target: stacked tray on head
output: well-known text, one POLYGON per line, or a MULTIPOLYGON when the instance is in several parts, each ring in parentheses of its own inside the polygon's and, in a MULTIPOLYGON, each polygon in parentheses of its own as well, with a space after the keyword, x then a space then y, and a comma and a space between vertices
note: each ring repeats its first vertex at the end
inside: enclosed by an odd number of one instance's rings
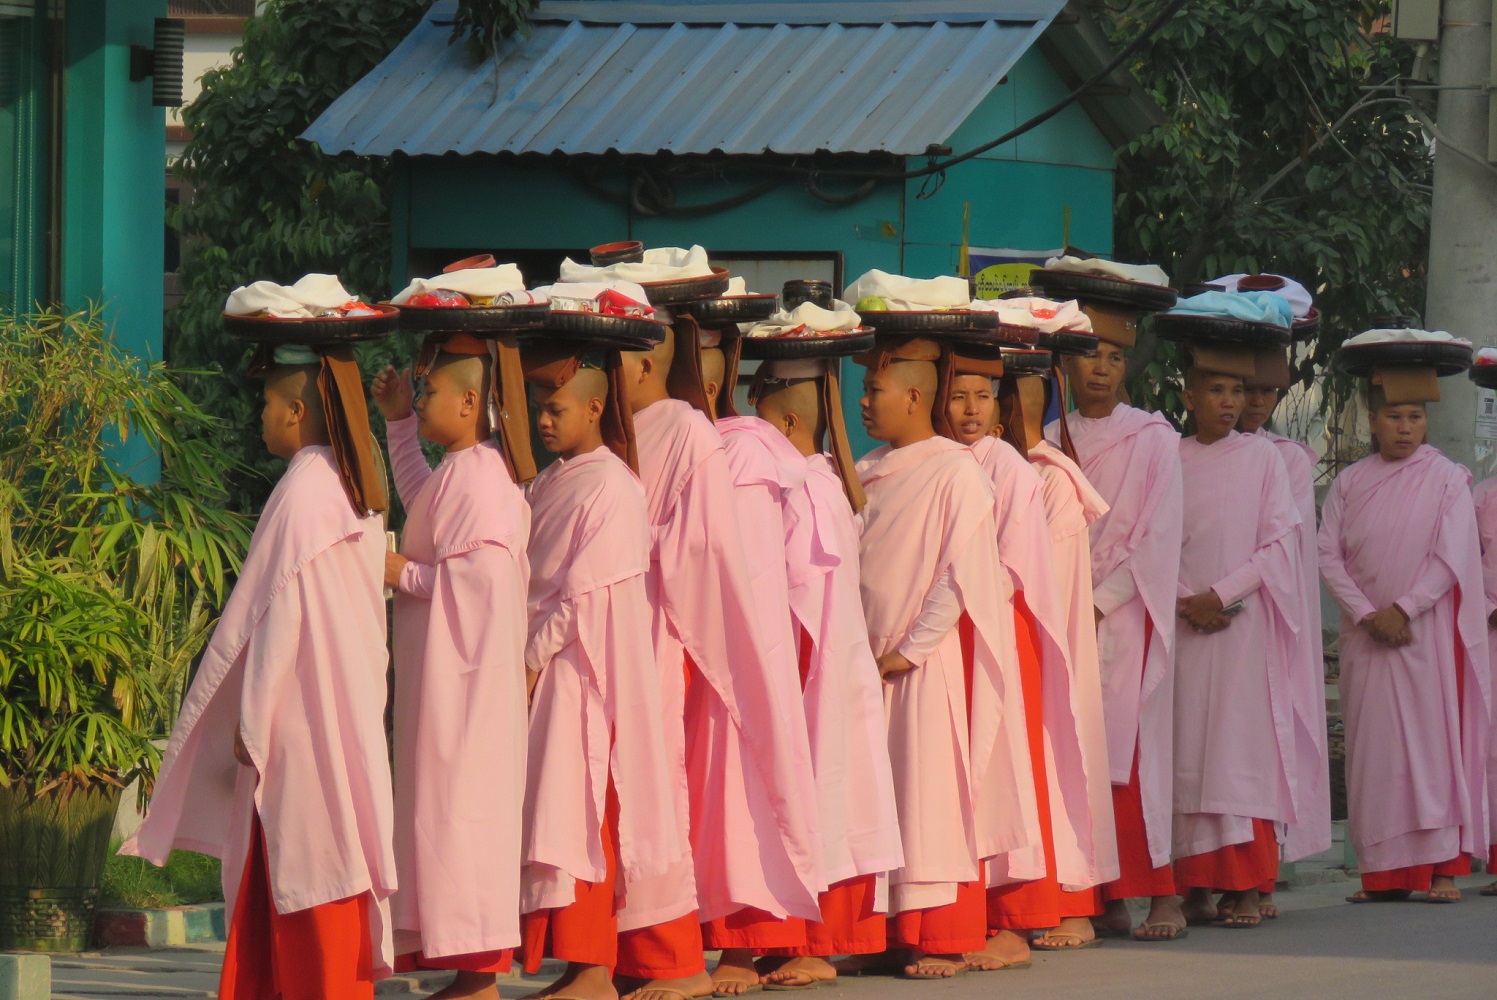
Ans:
POLYGON ((663 342, 670 329, 665 323, 645 318, 555 309, 548 311, 542 324, 521 332, 526 340, 540 340, 550 338, 589 342, 599 347, 631 351, 648 350, 663 342))
POLYGON ((1187 313, 1166 313, 1157 314, 1153 320, 1155 332, 1164 339, 1180 342, 1212 343, 1228 347, 1258 350, 1289 347, 1292 337, 1292 330, 1274 324, 1246 321, 1239 319, 1187 313))
POLYGON ((1135 309, 1142 312, 1156 312, 1171 308, 1179 297, 1173 288, 1102 275, 1055 269, 1037 268, 1031 272, 1031 284, 1047 298, 1063 300, 1087 300, 1135 309))
POLYGON ((1052 370, 1054 363, 1053 355, 1049 350, 1029 348, 1005 348, 1000 351, 1006 375, 1025 376, 1048 376, 1052 370))
POLYGON ((368 305, 376 314, 303 318, 282 318, 270 316, 247 316, 222 314, 224 329, 231 337, 248 342, 276 345, 301 345, 311 347, 334 347, 381 339, 395 332, 401 322, 401 312, 397 307, 386 304, 368 305))
POLYGON ((743 358, 747 360, 781 360, 840 357, 854 355, 871 349, 875 346, 876 338, 873 328, 864 326, 851 331, 831 332, 769 337, 743 336, 740 341, 743 358))
POLYGON ((701 325, 709 328, 762 321, 769 318, 777 309, 779 300, 775 294, 749 294, 751 295, 713 297, 694 300, 677 307, 676 312, 690 315, 701 325))
POLYGON ((456 306, 414 306, 408 304, 400 307, 400 325, 402 329, 420 332, 443 332, 466 333, 481 337, 490 337, 539 328, 544 322, 549 310, 548 302, 506 305, 456 306))
POLYGON ((1383 343, 1370 343, 1341 347, 1334 356, 1335 370, 1357 377, 1371 377, 1375 369, 1396 368, 1433 368, 1438 377, 1447 377, 1472 368, 1474 381, 1473 349, 1469 344, 1447 341, 1392 341, 1383 343))

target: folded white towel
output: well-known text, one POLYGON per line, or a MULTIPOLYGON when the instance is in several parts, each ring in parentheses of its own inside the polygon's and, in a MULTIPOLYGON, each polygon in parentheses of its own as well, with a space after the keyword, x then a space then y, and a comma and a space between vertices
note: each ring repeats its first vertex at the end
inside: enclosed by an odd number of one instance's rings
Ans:
POLYGON ((485 268, 470 268, 440 274, 427 278, 416 278, 391 300, 395 305, 402 305, 414 295, 441 290, 457 292, 471 299, 492 298, 504 293, 524 290, 526 284, 518 267, 513 262, 485 268))
POLYGON ((803 302, 790 311, 778 310, 767 319, 758 323, 741 325, 742 331, 749 337, 764 338, 781 336, 790 331, 801 329, 817 332, 844 332, 856 329, 862 324, 859 315, 844 301, 834 299, 834 307, 830 311, 810 302, 803 302))
POLYGON ((972 310, 997 312, 1005 325, 1031 328, 1043 333, 1073 332, 1093 333, 1091 319, 1083 312, 1075 300, 1059 301, 1037 296, 1005 299, 974 300, 971 305, 972 310))
POLYGON ((1168 273, 1154 265, 1136 265, 1124 264, 1099 258, 1082 258, 1068 255, 1047 260, 1045 269, 1098 275, 1166 287, 1169 283, 1168 273))
POLYGON ((1350 347, 1374 344, 1403 343, 1448 343, 1468 347, 1473 346, 1469 340, 1456 337, 1446 331, 1430 331, 1414 329, 1372 329, 1359 334, 1344 341, 1343 346, 1350 347))
POLYGON ((309 318, 326 315, 350 302, 354 297, 344 288, 336 275, 313 273, 305 276, 289 287, 265 280, 257 281, 233 290, 228 297, 224 309, 225 314, 237 316, 253 316, 263 313, 273 317, 286 319, 309 318))
POLYGON ((966 278, 945 276, 928 279, 914 279, 874 269, 861 276, 844 290, 843 298, 854 304, 867 297, 880 297, 890 311, 921 311, 966 308, 970 302, 970 285, 966 278))
POLYGON ((636 282, 675 280, 709 276, 713 273, 706 250, 698 245, 688 248, 657 248, 645 250, 643 262, 614 264, 601 267, 576 262, 568 258, 563 261, 560 271, 560 282, 567 283, 621 280, 636 282))

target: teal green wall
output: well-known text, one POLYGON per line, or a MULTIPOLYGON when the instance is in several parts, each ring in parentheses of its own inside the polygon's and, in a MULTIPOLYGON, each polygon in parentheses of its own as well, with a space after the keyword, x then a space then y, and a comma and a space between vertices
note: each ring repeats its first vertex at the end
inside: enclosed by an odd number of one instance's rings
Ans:
MULTIPOLYGON (((949 170, 944 186, 927 200, 918 197, 923 181, 882 185, 861 202, 834 208, 787 184, 744 206, 698 218, 645 218, 572 182, 549 163, 533 164, 484 156, 425 158, 402 161, 397 171, 395 283, 403 285, 410 251, 428 248, 475 250, 577 249, 627 237, 655 246, 698 243, 713 251, 840 251, 848 281, 875 267, 920 278, 957 272, 964 203, 971 202, 971 245, 1047 249, 1062 245, 1064 211, 1070 206, 1070 243, 1103 254, 1112 247, 1113 153, 1081 108, 1075 105, 1025 136, 949 170)), ((1063 97, 1067 90, 1041 53, 1031 50, 983 101, 948 143, 959 153, 993 138, 1063 97)), ((844 403, 856 452, 873 446, 862 433, 855 390, 862 374, 855 368, 846 372, 849 388, 844 403)), ((738 186, 679 190, 678 204, 710 201, 737 192, 738 186)), ((912 158, 908 167, 917 169, 925 161, 912 158)))
MULTIPOLYGON (((63 302, 72 309, 99 302, 120 346, 151 359, 162 358, 165 111, 150 104, 151 80, 134 83, 129 80, 129 46, 152 46, 153 19, 166 14, 166 0, 69 0, 67 8, 67 54, 63 115, 62 213, 63 237, 61 288, 63 302)), ((156 456, 133 442, 115 452, 122 465, 143 478, 155 475, 156 456)))

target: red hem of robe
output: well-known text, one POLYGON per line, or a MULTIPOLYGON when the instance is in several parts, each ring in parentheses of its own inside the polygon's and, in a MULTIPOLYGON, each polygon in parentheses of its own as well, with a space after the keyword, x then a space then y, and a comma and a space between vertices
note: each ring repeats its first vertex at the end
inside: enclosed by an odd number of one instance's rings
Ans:
POLYGON ((1061 914, 1061 891, 1056 876, 1053 819, 1050 804, 1050 787, 1046 770, 1041 650, 1038 622, 1024 601, 1022 593, 1014 593, 1014 620, 1029 747, 1046 874, 1037 880, 989 888, 987 892, 987 918, 989 932, 1049 928, 1058 925, 1061 914))
POLYGON ((1073 891, 1061 890, 1059 911, 1061 919, 1076 917, 1093 917, 1101 915, 1105 909, 1102 886, 1096 886, 1086 889, 1073 891))
POLYGON ((1148 835, 1142 808, 1137 750, 1135 755, 1128 785, 1112 785, 1120 873, 1120 879, 1103 885, 1101 894, 1106 901, 1134 898, 1168 896, 1176 895, 1175 874, 1169 865, 1154 867, 1148 844, 1148 835))
POLYGON ((1253 824, 1253 839, 1247 842, 1225 846, 1212 851, 1179 859, 1175 863, 1175 880, 1178 886, 1193 888, 1207 888, 1219 891, 1242 891, 1257 888, 1260 884, 1276 880, 1279 863, 1279 850, 1273 821, 1254 817, 1253 824))
POLYGON ((1375 892, 1397 890, 1407 890, 1415 892, 1425 892, 1429 890, 1433 876, 1459 877, 1471 874, 1471 858, 1466 855, 1460 855, 1455 858, 1439 864, 1427 864, 1374 872, 1362 872, 1361 877, 1362 888, 1366 891, 1375 892))
POLYGON ((396 956, 394 973, 408 973, 420 970, 461 971, 481 973, 506 974, 511 970, 514 953, 513 949, 430 958, 421 952, 396 956))
POLYGON ((820 921, 806 921, 791 917, 786 923, 798 921, 804 925, 805 945, 792 947, 765 948, 763 954, 783 957, 877 954, 887 950, 886 923, 884 915, 874 910, 876 875, 868 874, 836 883, 819 895, 820 921))
POLYGON ((287 914, 277 913, 273 903, 263 827, 257 812, 252 819, 250 848, 228 932, 218 994, 224 1000, 261 1000, 270 996, 282 1000, 372 1000, 374 995, 373 950, 369 913, 369 893, 287 914))
POLYGON ((605 879, 595 883, 575 879, 575 901, 564 907, 543 909, 521 914, 523 968, 526 973, 536 974, 547 957, 578 964, 613 968, 618 961, 619 941, 616 893, 619 802, 611 777, 607 785, 601 847, 605 862, 605 879))
POLYGON ((758 908, 746 907, 725 916, 702 923, 702 935, 703 947, 708 950, 735 948, 757 950, 769 948, 791 948, 804 946, 806 940, 804 920, 794 921, 776 917, 758 908))
POLYGON ((617 940, 617 962, 615 970, 618 975, 641 979, 679 979, 705 972, 706 968, 703 952, 701 925, 696 912, 692 912, 663 923, 619 933, 617 940))
POLYGON ((888 946, 912 949, 922 954, 960 954, 981 949, 986 943, 986 900, 985 883, 980 880, 957 884, 957 898, 952 904, 925 909, 904 911, 890 917, 887 922, 888 946))

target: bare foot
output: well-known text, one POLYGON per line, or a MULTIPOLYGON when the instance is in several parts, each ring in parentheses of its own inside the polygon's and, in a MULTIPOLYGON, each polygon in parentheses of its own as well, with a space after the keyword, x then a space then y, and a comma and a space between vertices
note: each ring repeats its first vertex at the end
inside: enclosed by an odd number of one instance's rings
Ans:
POLYGON ((618 1000, 618 994, 613 984, 607 967, 570 962, 564 974, 545 989, 522 998, 522 1000, 544 1000, 551 997, 564 998, 571 1000, 618 1000))
POLYGON ((1462 895, 1451 876, 1434 876, 1426 896, 1426 902, 1450 903, 1461 901, 1462 895))
POLYGON ((1103 914, 1090 918, 1095 934, 1101 937, 1126 937, 1132 929, 1131 916, 1127 908, 1126 900, 1108 900, 1104 906, 1103 914))
POLYGON ((1133 933, 1134 940, 1157 942, 1179 940, 1187 936, 1187 922, 1179 897, 1175 896, 1152 897, 1150 910, 1145 920, 1133 933))
POLYGON ((748 949, 731 948, 722 950, 720 959, 711 975, 714 995, 720 997, 738 996, 759 989, 761 985, 760 975, 754 965, 752 952, 748 949))
POLYGON ((495 974, 466 971, 458 971, 451 984, 431 996, 431 1000, 499 1000, 495 974))
POLYGON ((1280 912, 1274 901, 1272 892, 1268 893, 1260 893, 1259 904, 1259 913, 1262 918, 1268 920, 1276 919, 1280 916, 1280 912))
POLYGON ((1210 889, 1189 888, 1180 909, 1188 926, 1208 925, 1217 919, 1217 906, 1212 902, 1210 889))
POLYGON ((1232 914, 1235 901, 1238 894, 1232 891, 1222 893, 1216 904, 1216 920, 1225 920, 1232 914))
POLYGON ((1010 968, 1029 966, 1031 952, 1027 938, 1011 930, 1001 930, 988 938, 983 948, 979 951, 968 953, 964 956, 967 968, 974 971, 999 971, 1010 968))
POLYGON ((1045 932, 1035 940, 1034 947, 1044 950, 1069 950, 1084 947, 1090 942, 1097 940, 1091 919, 1083 917, 1069 917, 1063 919, 1057 927, 1045 932))
POLYGON ((818 983, 833 983, 837 977, 837 969, 825 958, 808 956, 792 957, 773 970, 764 974, 762 980, 766 987, 806 988, 818 983))
POLYGON ((1370 890, 1362 889, 1345 898, 1347 902, 1358 903, 1401 902, 1408 900, 1412 894, 1410 890, 1404 889, 1378 890, 1370 890))
POLYGON ((966 970, 966 959, 961 955, 931 955, 917 954, 904 970, 905 978, 920 979, 945 979, 950 978, 966 970))
POLYGON ((704 971, 691 976, 673 979, 663 979, 651 980, 626 994, 621 1000, 695 1000, 713 995, 713 985, 711 977, 704 971))
POLYGON ((1260 911, 1260 894, 1257 888, 1236 892, 1230 915, 1218 922, 1221 926, 1240 929, 1255 928, 1261 925, 1262 919, 1260 911))

